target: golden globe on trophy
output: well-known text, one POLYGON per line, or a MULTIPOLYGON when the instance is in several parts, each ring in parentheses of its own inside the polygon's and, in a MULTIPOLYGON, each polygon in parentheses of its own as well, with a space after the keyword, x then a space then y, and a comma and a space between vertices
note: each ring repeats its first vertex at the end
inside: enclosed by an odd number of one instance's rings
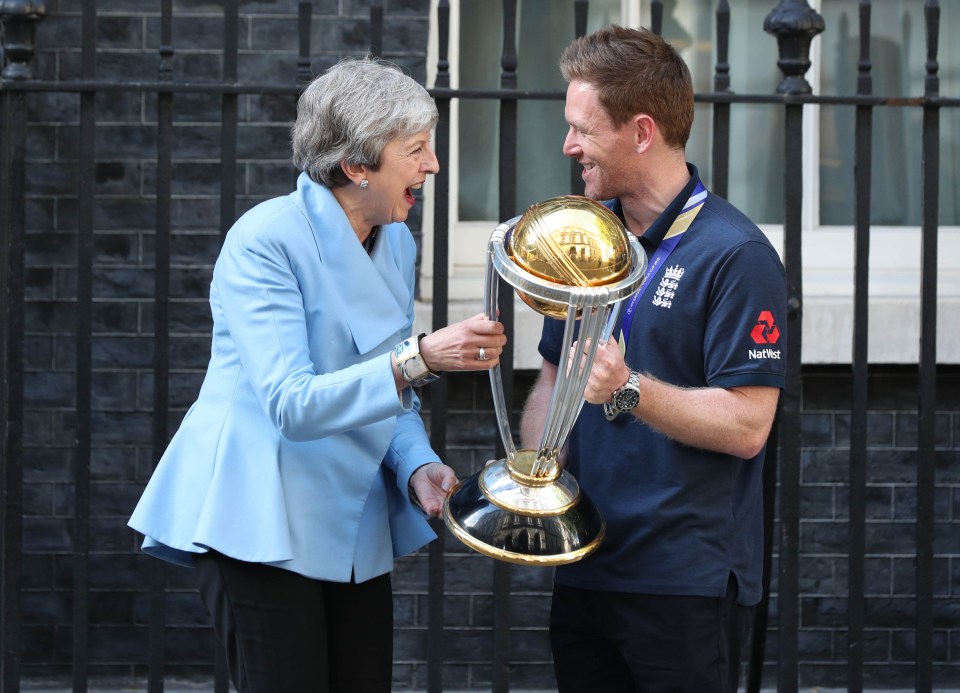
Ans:
POLYGON ((637 239, 607 207, 581 196, 559 196, 531 206, 523 215, 497 225, 488 243, 485 288, 485 313, 493 320, 497 315, 499 277, 505 281, 525 303, 544 316, 566 320, 557 378, 538 450, 515 449, 499 365, 490 371, 495 411, 506 457, 489 463, 483 470, 461 482, 446 498, 443 511, 445 524, 460 541, 480 553, 510 563, 545 566, 568 564, 589 555, 600 546, 605 530, 604 518, 570 473, 562 469, 557 459, 582 407, 583 394, 598 346, 609 338, 624 300, 640 288, 648 261, 637 239), (570 359, 574 343, 587 350, 583 359, 570 359))

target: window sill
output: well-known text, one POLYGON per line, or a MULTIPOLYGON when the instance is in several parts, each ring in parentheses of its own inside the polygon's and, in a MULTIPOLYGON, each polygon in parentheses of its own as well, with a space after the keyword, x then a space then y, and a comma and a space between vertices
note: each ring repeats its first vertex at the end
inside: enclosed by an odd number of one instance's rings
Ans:
MULTIPOLYGON (((868 358, 871 363, 909 364, 918 363, 920 344, 920 269, 921 231, 916 228, 875 227, 871 231, 871 245, 869 295, 868 358)), ((842 364, 851 362, 852 353, 854 266, 854 235, 850 227, 826 227, 805 232, 803 240, 804 269, 803 364, 842 364)), ((938 250, 937 362, 944 364, 960 363, 960 306, 960 227, 944 227, 939 230, 938 250)), ((448 307, 450 323, 483 311, 483 265, 461 264, 454 267, 449 285, 450 302, 448 307)), ((541 361, 537 348, 542 320, 540 315, 515 298, 515 325, 509 339, 514 348, 514 368, 519 369, 539 369, 541 361)), ((432 278, 424 274, 421 281, 424 300, 417 303, 414 332, 430 331, 432 278)), ((764 227, 765 232, 782 255, 782 228, 764 227)))

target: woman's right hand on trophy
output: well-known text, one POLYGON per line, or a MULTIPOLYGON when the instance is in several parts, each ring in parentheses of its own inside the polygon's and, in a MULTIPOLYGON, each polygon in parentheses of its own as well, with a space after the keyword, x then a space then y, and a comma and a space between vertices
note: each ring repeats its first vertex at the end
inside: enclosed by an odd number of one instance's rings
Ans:
POLYGON ((484 314, 480 313, 462 321, 454 323, 425 336, 420 341, 420 352, 430 369, 436 371, 463 371, 490 370, 498 364, 507 340, 502 323, 488 319, 484 314))

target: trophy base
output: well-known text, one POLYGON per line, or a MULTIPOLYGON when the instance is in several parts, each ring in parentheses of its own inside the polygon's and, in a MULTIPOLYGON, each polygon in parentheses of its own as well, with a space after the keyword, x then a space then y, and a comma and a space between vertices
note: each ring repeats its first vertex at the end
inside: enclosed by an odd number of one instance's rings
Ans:
POLYGON ((539 485, 520 484, 510 474, 510 464, 505 460, 497 460, 456 486, 445 500, 443 510, 444 521, 454 536, 473 550, 499 560, 522 565, 551 566, 567 564, 580 560, 598 548, 605 534, 605 523, 598 509, 581 491, 572 476, 564 472, 539 485), (571 487, 576 491, 571 502, 571 487))
POLYGON ((522 449, 514 452, 511 457, 489 463, 478 475, 480 490, 492 503, 505 510, 521 514, 541 516, 562 514, 577 504, 581 495, 579 485, 572 475, 560 469, 555 461, 540 465, 535 450, 522 449))

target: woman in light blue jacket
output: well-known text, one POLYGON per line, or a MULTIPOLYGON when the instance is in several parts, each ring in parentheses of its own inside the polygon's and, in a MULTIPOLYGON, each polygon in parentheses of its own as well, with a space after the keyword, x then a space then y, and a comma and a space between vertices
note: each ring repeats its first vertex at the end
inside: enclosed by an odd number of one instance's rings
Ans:
POLYGON ((427 175, 439 171, 429 136, 438 114, 424 88, 386 62, 368 58, 342 61, 311 83, 301 96, 292 132, 294 163, 301 171, 296 192, 260 204, 242 216, 228 233, 214 270, 209 294, 214 324, 210 362, 199 394, 159 463, 128 524, 144 536, 144 552, 197 569, 200 591, 226 650, 233 683, 241 693, 389 692, 392 666, 392 598, 390 575, 394 558, 411 552, 435 538, 425 516, 437 516, 456 477, 429 446, 413 387, 428 384, 440 371, 488 369, 496 365, 506 340, 502 325, 479 315, 428 335, 412 336, 416 245, 404 222, 427 175))

